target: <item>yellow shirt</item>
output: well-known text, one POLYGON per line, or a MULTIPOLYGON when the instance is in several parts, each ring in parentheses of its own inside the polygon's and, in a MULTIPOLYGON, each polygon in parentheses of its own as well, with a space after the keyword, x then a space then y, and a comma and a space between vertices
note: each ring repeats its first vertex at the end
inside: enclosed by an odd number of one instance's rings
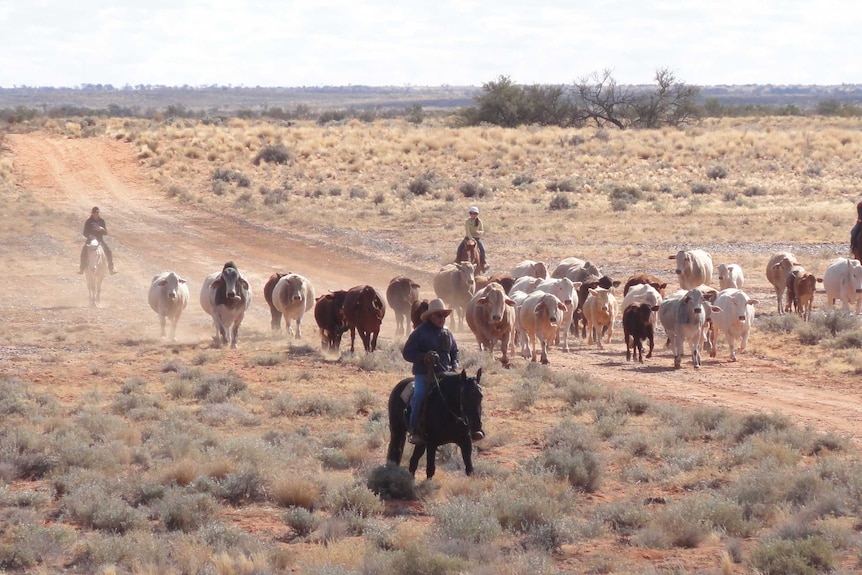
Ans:
POLYGON ((465 223, 466 234, 466 238, 480 239, 484 232, 482 221, 478 217, 474 220, 472 217, 468 217, 465 223))

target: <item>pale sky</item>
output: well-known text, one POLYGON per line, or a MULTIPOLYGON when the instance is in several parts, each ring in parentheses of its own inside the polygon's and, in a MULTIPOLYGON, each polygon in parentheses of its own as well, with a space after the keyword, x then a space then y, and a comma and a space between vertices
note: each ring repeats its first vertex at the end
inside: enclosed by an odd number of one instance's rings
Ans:
POLYGON ((0 0, 0 87, 29 86, 75 87, 84 84, 195 86, 215 84, 252 87, 346 85, 399 86, 480 85, 505 74, 518 84, 569 84, 608 68, 620 84, 651 84, 657 69, 668 68, 679 81, 695 85, 738 84, 862 84, 862 34, 859 29, 861 5, 854 0, 730 0, 726 1, 636 0, 443 0, 420 2, 413 0, 317 0, 135 0, 0 0))

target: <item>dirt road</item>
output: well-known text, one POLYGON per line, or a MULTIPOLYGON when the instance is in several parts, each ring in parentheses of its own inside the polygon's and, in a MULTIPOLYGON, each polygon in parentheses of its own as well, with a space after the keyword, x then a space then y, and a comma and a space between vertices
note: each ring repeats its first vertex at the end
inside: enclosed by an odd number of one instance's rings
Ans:
MULTIPOLYGON (((12 321, 22 329, 36 329, 46 321, 71 323, 90 313, 84 281, 75 274, 81 226, 92 205, 99 205, 107 221, 120 275, 107 278, 103 296, 104 309, 94 311, 110 328, 154 338, 158 328, 156 318, 146 304, 146 292, 153 274, 171 268, 191 280, 192 301, 180 326, 180 337, 193 342, 209 336, 210 323, 199 308, 197 290, 203 277, 233 259, 252 282, 255 298, 243 329, 268 330, 269 316, 260 288, 275 270, 299 272, 313 280, 318 293, 368 282, 383 290, 392 276, 407 274, 423 284, 423 297, 432 297, 430 269, 424 269, 385 253, 362 253, 351 247, 349 238, 329 237, 319 230, 287 230, 271 228, 212 212, 204 205, 184 205, 166 197, 148 178, 127 143, 105 139, 62 139, 38 133, 5 138, 14 155, 15 177, 20 192, 30 194, 36 203, 55 212, 52 225, 35 223, 8 250, 31 284, 23 302, 6 302, 2 307, 15 312, 12 321)), ((744 412, 782 413, 801 425, 862 439, 862 403, 857 376, 820 377, 817 373, 799 373, 780 360, 758 353, 756 344, 736 364, 727 361, 725 344, 716 360, 707 358, 702 369, 695 371, 687 361, 682 370, 672 370, 672 357, 663 349, 645 366, 626 364, 619 329, 608 351, 589 350, 579 341, 570 355, 554 350, 551 359, 554 370, 582 369, 606 383, 634 388, 648 396, 680 404, 721 406, 744 412)), ((394 316, 386 319, 382 339, 394 333, 394 316)), ((305 340, 316 343, 316 331, 312 325, 305 340)), ((461 333, 462 346, 472 345, 472 336, 461 333)), ((771 308, 772 302, 757 310, 771 308)))

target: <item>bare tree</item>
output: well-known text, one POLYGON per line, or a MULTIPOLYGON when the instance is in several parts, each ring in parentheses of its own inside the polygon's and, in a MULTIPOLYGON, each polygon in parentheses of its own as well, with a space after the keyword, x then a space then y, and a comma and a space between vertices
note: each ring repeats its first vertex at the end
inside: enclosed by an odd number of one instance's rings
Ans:
POLYGON ((596 73, 581 79, 575 88, 578 98, 578 108, 580 120, 586 122, 592 121, 600 128, 610 123, 624 130, 626 126, 625 116, 634 101, 634 94, 630 89, 618 85, 609 69, 605 69, 602 74, 596 73))

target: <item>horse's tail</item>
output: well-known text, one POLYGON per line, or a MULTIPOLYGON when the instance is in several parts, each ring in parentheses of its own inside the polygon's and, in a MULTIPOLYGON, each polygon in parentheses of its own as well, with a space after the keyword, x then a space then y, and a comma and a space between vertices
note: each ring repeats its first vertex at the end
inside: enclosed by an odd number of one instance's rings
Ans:
POLYGON ((390 433, 390 440, 387 453, 387 461, 393 462, 396 465, 400 465, 405 445, 408 428, 408 423, 406 415, 406 411, 407 405, 402 397, 403 392, 405 387, 413 381, 412 377, 401 380, 395 387, 390 394, 388 404, 388 409, 390 433))

